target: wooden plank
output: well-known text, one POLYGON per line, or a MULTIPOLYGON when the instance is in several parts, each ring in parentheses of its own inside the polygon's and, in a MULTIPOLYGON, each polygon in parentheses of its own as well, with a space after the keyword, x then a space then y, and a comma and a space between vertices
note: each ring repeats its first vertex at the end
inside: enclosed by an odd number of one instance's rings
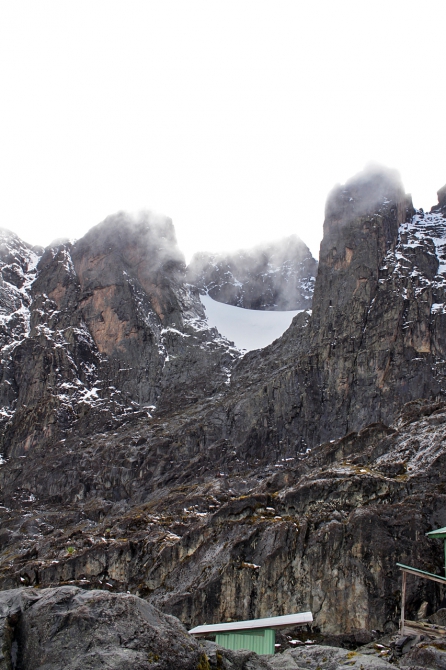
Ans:
POLYGON ((404 628, 405 634, 425 634, 436 637, 442 637, 446 636, 446 628, 423 622, 413 621, 409 620, 405 620, 404 624, 404 628))
POLYGON ((406 586, 406 580, 407 576, 406 572, 403 572, 402 579, 402 589, 401 612, 400 634, 404 636, 405 616, 405 608, 406 586))
POLYGON ((414 568, 397 563, 397 566, 401 569, 403 573, 408 573, 440 583, 444 585, 446 584, 446 578, 414 568))

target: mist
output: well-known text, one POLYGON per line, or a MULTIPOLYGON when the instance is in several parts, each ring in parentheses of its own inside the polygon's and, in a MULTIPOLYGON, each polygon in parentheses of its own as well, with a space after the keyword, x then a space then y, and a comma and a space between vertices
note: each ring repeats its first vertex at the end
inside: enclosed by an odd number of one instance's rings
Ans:
POLYGON ((187 269, 187 280, 199 287, 203 293, 220 302, 247 309, 282 311, 305 309, 310 308, 317 268, 317 262, 304 242, 295 235, 268 244, 264 243, 247 250, 240 250, 231 254, 199 253, 194 255, 187 269))
MULTIPOLYGON (((95 247, 97 238, 101 240, 101 245, 108 247, 111 252, 121 254, 123 249, 130 250, 125 253, 144 258, 150 257, 150 266, 146 269, 152 273, 174 268, 183 273, 185 269, 185 258, 178 245, 174 226, 172 221, 169 217, 147 210, 143 210, 139 212, 133 213, 121 211, 109 216, 102 222, 90 229, 86 235, 74 244, 74 254, 81 253, 84 246, 95 247), (136 239, 139 241, 137 247, 130 243, 136 239)), ((134 262, 134 257, 124 258, 131 266, 134 262)))

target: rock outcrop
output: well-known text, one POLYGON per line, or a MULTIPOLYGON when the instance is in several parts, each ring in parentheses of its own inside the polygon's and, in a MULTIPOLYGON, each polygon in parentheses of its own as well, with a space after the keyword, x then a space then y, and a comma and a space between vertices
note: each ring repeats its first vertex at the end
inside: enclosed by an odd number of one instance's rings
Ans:
POLYGON ((317 271, 317 262, 306 245, 297 236, 292 236, 275 243, 261 245, 249 250, 242 250, 229 254, 196 253, 187 269, 187 280, 219 302, 248 309, 261 310, 294 310, 311 308, 311 303, 317 271))
MULTIPOLYGON (((123 215, 105 221, 74 245, 62 242, 43 251, 36 269, 30 249, 14 238, 3 257, 4 268, 17 264, 18 290, 6 268, 0 303, 5 311, 1 393, 3 408, 0 526, 0 585, 4 590, 23 585, 47 587, 65 584, 138 594, 188 625, 232 619, 245 619, 311 609, 315 618, 315 631, 330 634, 374 629, 389 633, 397 629, 400 603, 400 575, 394 564, 399 561, 433 572, 442 571, 441 545, 423 534, 445 524, 445 349, 446 223, 441 202, 429 213, 414 209, 395 174, 378 170, 355 178, 329 195, 312 311, 298 315, 286 333, 268 348, 242 355, 207 325, 197 289, 186 282, 184 264, 169 220, 134 221, 123 215)), ((414 615, 425 601, 433 612, 442 602, 436 585, 408 581, 407 610, 414 615)))
POLYGON ((443 670, 446 666, 446 638, 434 640, 426 639, 420 642, 412 648, 406 656, 402 658, 399 665, 402 670, 421 670, 425 669, 434 670, 443 670))
POLYGON ((271 659, 270 663, 272 667, 278 670, 336 670, 347 667, 356 668, 356 670, 389 670, 393 667, 384 658, 380 658, 373 655, 361 653, 361 651, 350 651, 339 648, 316 645, 300 647, 294 650, 290 650, 271 659))

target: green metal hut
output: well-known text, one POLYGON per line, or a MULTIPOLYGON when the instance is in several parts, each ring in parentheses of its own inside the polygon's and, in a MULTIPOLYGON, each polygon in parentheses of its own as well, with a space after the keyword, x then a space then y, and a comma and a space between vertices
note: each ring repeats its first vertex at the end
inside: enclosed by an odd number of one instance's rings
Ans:
POLYGON ((426 533, 426 536, 430 538, 434 538, 443 539, 444 541, 445 566, 445 575, 446 573, 446 527, 444 527, 439 529, 426 533))
POLYGON ((233 650, 244 649, 254 651, 258 654, 274 654, 275 648, 275 629, 286 628, 310 623, 314 620, 311 612, 304 612, 289 615, 244 621, 197 626, 189 631, 190 635, 203 636, 211 634, 216 634, 216 643, 222 647, 233 650))

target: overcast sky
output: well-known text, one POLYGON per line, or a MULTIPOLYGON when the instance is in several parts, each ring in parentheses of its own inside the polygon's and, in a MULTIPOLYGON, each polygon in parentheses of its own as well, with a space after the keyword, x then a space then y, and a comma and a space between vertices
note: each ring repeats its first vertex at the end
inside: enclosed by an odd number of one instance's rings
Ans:
POLYGON ((205 0, 0 0, 0 222, 31 243, 47 244, 57 236, 78 237, 114 211, 148 208, 172 217, 181 247, 188 257, 197 250, 224 251, 297 233, 317 256, 322 230, 324 204, 328 191, 373 160, 398 169, 415 205, 427 208, 436 203, 436 190, 446 183, 446 146, 444 77, 446 4, 444 0, 404 1, 205 0))

